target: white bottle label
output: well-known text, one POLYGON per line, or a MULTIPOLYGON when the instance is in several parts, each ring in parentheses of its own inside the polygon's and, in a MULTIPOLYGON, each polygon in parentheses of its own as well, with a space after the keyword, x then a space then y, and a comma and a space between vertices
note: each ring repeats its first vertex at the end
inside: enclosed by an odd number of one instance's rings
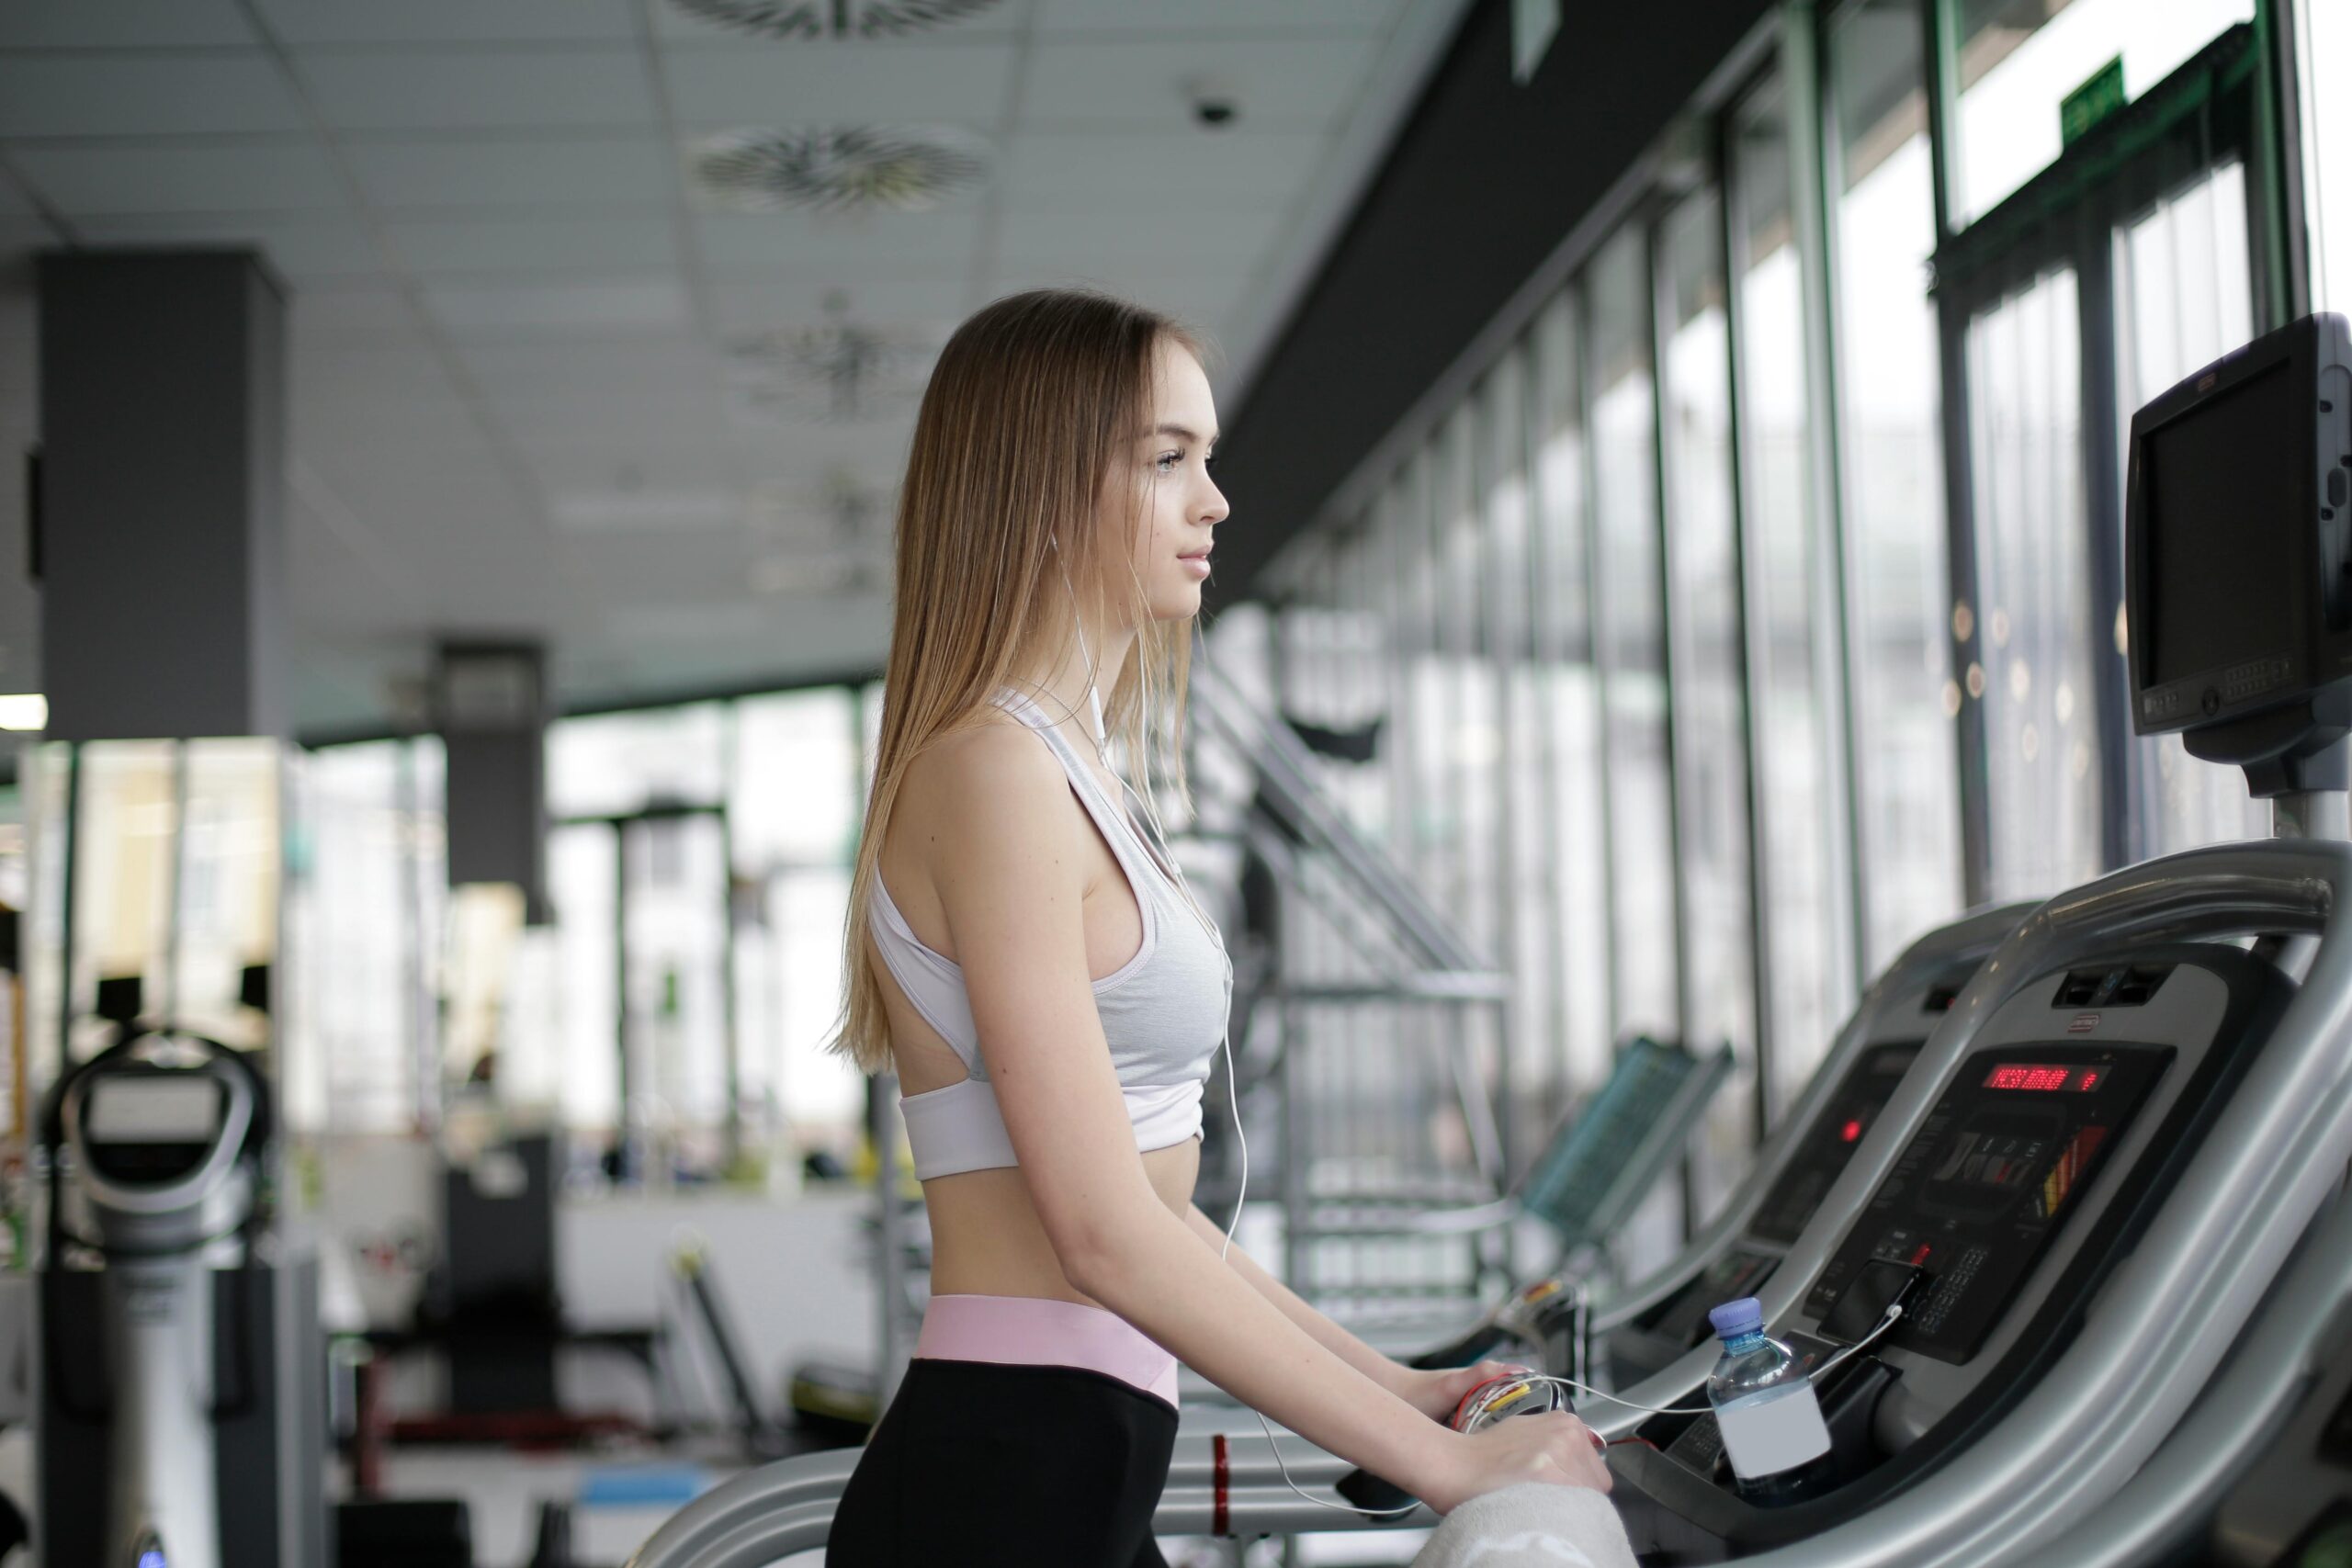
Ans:
POLYGON ((1751 1398, 1736 1401, 1716 1410, 1716 1417, 1734 1472, 1742 1480, 1756 1480, 1792 1469, 1826 1453, 1832 1444, 1815 1393, 1808 1382, 1751 1398))

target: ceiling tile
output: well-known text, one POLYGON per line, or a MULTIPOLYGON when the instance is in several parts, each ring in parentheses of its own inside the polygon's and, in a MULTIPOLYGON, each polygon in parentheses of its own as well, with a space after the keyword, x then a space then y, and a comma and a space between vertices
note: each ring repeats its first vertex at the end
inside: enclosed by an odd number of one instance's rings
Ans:
POLYGON ((591 442, 560 434, 535 438, 520 447, 523 457, 550 492, 604 487, 621 491, 635 485, 651 491, 703 487, 733 471, 737 454, 731 434, 658 441, 624 435, 591 442))
POLYGON ((477 417, 454 397, 368 396, 344 389, 334 389, 289 404, 289 445, 297 454, 314 459, 325 455, 380 449, 458 448, 480 444, 483 435, 477 417))
POLYGON ((1018 51, 1010 40, 937 45, 895 41, 831 43, 820 48, 667 51, 662 58, 676 118, 695 126, 801 125, 836 121, 866 124, 903 121, 959 123, 975 128, 993 123, 1002 112, 1018 51))
POLYGON ((678 388, 650 402, 627 386, 606 388, 570 388, 525 393, 510 389, 492 398, 492 417, 519 442, 600 437, 608 433, 660 441, 715 439, 729 427, 718 389, 678 388))
POLYGON ((636 25, 627 0, 256 0, 268 25, 282 39, 300 45, 345 45, 588 40, 627 41, 634 37, 636 25))
POLYGON ((1192 146, 1227 137, 1242 128, 1315 131, 1335 122, 1358 90, 1377 46, 1374 38, 1342 39, 1043 43, 1035 51, 1020 110, 1024 130, 1067 126, 1157 131, 1192 142, 1170 141, 1165 155, 1182 158, 1192 146), (1238 116, 1224 128, 1200 128, 1193 121, 1193 102, 1204 84, 1236 106, 1238 116))
POLYGON ((717 384, 719 370, 714 355, 691 334, 672 340, 569 343, 558 341, 472 344, 459 347, 458 355, 469 373, 493 394, 580 388, 626 390, 631 395, 650 398, 677 388, 702 393, 717 384))
POLYGON ((298 347, 289 359, 290 373, 311 391, 347 389, 383 398, 450 396, 452 391, 440 355, 422 340, 413 344, 321 345, 317 348, 298 347))
POLYGON ((1038 31, 1049 39, 1063 33, 1121 32, 1183 35, 1309 33, 1320 38, 1386 32, 1401 9, 1401 0, 1038 0, 1035 21, 1038 31))
POLYGON ((77 221, 76 230, 85 243, 252 245, 262 252, 273 268, 298 290, 311 284, 384 276, 382 263, 366 229, 357 220, 328 213, 315 217, 283 214, 164 214, 96 215, 77 221))
POLYGON ((593 332, 628 333, 682 330, 692 315, 684 288, 675 277, 646 277, 537 287, 439 284, 424 290, 430 311, 447 327, 462 336, 593 332))
POLYGON ((299 133, 308 129, 299 101, 267 56, 255 54, 0 54, 0 138, 275 133, 299 133))
POLYGON ((712 275, 818 272, 853 276, 870 275, 901 277, 957 277, 968 269, 982 227, 978 212, 933 211, 842 217, 802 214, 749 214, 705 215, 695 220, 706 265, 712 275))
POLYGON ((17 148, 10 161, 64 215, 333 210, 345 207, 345 192, 326 155, 309 142, 275 142, 236 146, 128 145, 111 148, 17 148))
MULTIPOLYGON (((749 509, 745 497, 721 481, 720 474, 703 474, 678 483, 654 484, 639 480, 621 489, 604 482, 568 487, 547 486, 546 502, 552 528, 566 538, 620 537, 661 541, 656 552, 670 567, 683 564, 686 550, 716 535, 730 547, 727 563, 701 569, 718 574, 703 585, 709 591, 741 586, 741 546, 749 509)), ((652 592, 655 585, 642 575, 636 580, 639 592, 652 592)))
POLYGON ((888 328, 895 324, 930 325, 958 321, 967 312, 967 284, 960 273, 924 278, 877 277, 854 269, 820 276, 809 274, 782 275, 752 282, 718 284, 711 288, 710 302, 715 323, 723 333, 735 334, 818 325, 826 320, 836 299, 845 305, 848 319, 888 328))
POLYGON ((0 48, 107 48, 254 47, 256 40, 232 0, 106 0, 102 5, 85 0, 12 0, 0 9, 0 48))
POLYGON ((868 489, 893 492, 902 477, 910 441, 913 409, 910 399, 899 417, 848 423, 740 418, 735 423, 746 468, 755 486, 775 487, 779 497, 796 510, 813 511, 821 505, 837 474, 851 474, 868 489))
POLYGON ((404 341, 413 337, 420 330, 420 320, 402 293, 390 287, 298 288, 288 302, 291 340, 298 354, 308 347, 404 341))
POLYGON ((1282 224, 1282 212, 1272 209, 1220 214, 1172 208, 1159 213, 1114 216, 1038 215, 1006 220, 999 247, 1000 265, 1006 268, 1091 270, 1105 267, 1162 275, 1208 269, 1223 271, 1254 266, 1282 224))
POLYGON ((655 117, 639 54, 633 50, 574 49, 556 51, 306 52, 297 65, 331 125, 349 130, 544 127, 626 127, 651 125, 655 117))
MULTIPOLYGON (((429 477, 418 471, 419 448, 389 443, 370 447, 344 447, 306 458, 306 468, 334 495, 357 511, 362 497, 379 497, 400 485, 407 477, 429 477)), ((459 489, 503 494, 510 483, 494 452, 479 439, 469 444, 430 448, 429 479, 445 494, 459 489)), ((413 534, 424 525, 421 521, 389 515, 371 519, 390 536, 397 532, 413 534)))
POLYGON ((1240 130, 1171 143, 1170 138, 1134 134, 1021 133, 1011 140, 999 178, 1008 212, 1125 212, 1200 209, 1226 200, 1244 207, 1288 203, 1300 195, 1331 143, 1322 133, 1240 130))
POLYGON ((662 270, 677 265, 676 231, 667 216, 639 218, 536 218, 531 220, 388 223, 386 232, 396 252, 417 276, 430 278, 437 275, 506 272, 614 274, 662 270))
POLYGON ((486 207, 507 209, 543 206, 657 207, 667 203, 676 178, 674 161, 655 133, 625 135, 569 134, 550 141, 472 139, 454 141, 347 141, 343 150, 372 204, 385 210, 486 207))

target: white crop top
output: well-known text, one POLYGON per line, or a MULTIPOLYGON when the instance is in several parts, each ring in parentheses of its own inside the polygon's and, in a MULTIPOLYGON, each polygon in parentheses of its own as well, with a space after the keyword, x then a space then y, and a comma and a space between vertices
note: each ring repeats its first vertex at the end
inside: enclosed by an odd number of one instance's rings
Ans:
MULTIPOLYGON (((1024 695, 1004 691, 993 701, 1040 737, 1061 762, 1072 789, 1111 849, 1138 902, 1142 940, 1133 958, 1091 985, 1097 1010, 1140 1151, 1180 1144, 1201 1132, 1203 1086, 1225 1031, 1231 986, 1221 938, 1193 909, 1122 805, 1115 802, 1043 710, 1024 695)), ((899 1100, 918 1179, 1018 1164, 978 1049, 978 1034, 959 965, 920 942, 877 875, 868 921, 875 946, 911 1005, 967 1066, 967 1078, 899 1100)))

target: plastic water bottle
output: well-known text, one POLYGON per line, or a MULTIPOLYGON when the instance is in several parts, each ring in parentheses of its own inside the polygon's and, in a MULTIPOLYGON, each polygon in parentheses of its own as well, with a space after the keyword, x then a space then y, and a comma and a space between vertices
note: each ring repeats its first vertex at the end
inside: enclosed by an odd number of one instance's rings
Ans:
POLYGON ((1783 1496, 1806 1477, 1806 1468, 1827 1453, 1832 1444, 1808 1375, 1788 1348, 1763 1334, 1760 1303, 1749 1296, 1712 1308, 1709 1318, 1724 1344, 1724 1351, 1708 1381, 1707 1391, 1741 1494, 1760 1498, 1783 1496))

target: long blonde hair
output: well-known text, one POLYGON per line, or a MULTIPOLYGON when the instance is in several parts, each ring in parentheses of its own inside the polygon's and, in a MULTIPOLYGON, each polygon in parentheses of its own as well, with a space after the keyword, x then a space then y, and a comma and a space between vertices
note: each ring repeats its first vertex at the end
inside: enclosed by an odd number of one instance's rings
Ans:
POLYGON ((913 761, 938 738, 987 722, 989 698, 1026 671, 1059 667, 1069 652, 1080 594, 1102 610, 1123 590, 1137 637, 1114 688, 1104 694, 1105 720, 1148 796, 1157 784, 1183 802, 1182 725, 1191 623, 1151 619, 1128 551, 1106 559, 1097 522, 1107 477, 1148 423, 1154 355, 1164 342, 1204 355, 1201 339, 1168 317, 1093 291, 1048 289, 995 300, 963 323, 945 344, 921 403, 897 513, 894 615, 877 754, 851 887, 843 944, 844 1001, 828 1046, 870 1074, 891 1065, 888 1021, 865 933, 881 852, 900 788, 913 761))

